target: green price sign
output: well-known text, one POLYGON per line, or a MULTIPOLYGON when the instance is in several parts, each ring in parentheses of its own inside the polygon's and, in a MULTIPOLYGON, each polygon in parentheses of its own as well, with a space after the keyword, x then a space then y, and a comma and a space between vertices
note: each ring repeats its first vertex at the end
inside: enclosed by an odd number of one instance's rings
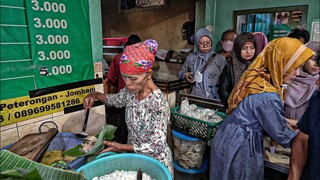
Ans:
POLYGON ((31 50, 31 54, 34 64, 34 74, 36 78, 37 87, 40 88, 74 82, 93 78, 93 65, 90 36, 89 6, 87 0, 35 0, 26 1, 27 22, 29 29, 30 44, 31 50))
POLYGON ((6 125, 50 114, 64 110, 64 108, 81 104, 85 95, 94 90, 94 86, 89 86, 81 83, 94 79, 94 62, 101 62, 102 54, 102 38, 100 13, 99 9, 101 8, 99 0, 0 0, 0 32, 1 36, 0 43, 0 60, 1 64, 0 81, 0 126, 6 125), (32 95, 32 92, 50 92, 41 94, 32 95), (77 87, 71 86, 77 83, 77 87))
POLYGON ((99 31, 95 36, 92 32, 92 11, 90 14, 90 4, 93 0, 1 0, 0 5, 0 11, 1 15, 0 20, 1 45, 0 49, 1 73, 1 100, 20 97, 29 95, 29 91, 86 80, 94 78, 94 69, 93 64, 95 56, 93 53, 93 42, 97 42, 99 37, 99 31))

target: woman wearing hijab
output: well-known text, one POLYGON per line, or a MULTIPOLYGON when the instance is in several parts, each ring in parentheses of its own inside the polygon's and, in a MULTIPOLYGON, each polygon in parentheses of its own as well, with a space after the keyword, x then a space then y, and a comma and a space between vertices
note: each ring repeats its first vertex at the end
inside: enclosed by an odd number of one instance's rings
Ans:
POLYGON ((229 105, 229 115, 223 122, 212 141, 211 151, 210 172, 210 179, 220 179, 224 180, 231 179, 253 179, 258 180, 264 178, 263 138, 263 131, 266 131, 272 139, 284 146, 290 146, 297 133, 287 127, 287 122, 284 116, 283 99, 283 83, 289 84, 295 76, 299 73, 297 69, 314 54, 312 50, 308 48, 296 39, 284 37, 272 40, 243 74, 231 94, 228 101, 229 105))
POLYGON ((169 105, 160 89, 155 85, 152 79, 152 71, 151 69, 155 60, 155 56, 158 45, 155 40, 148 40, 143 43, 137 43, 126 47, 121 58, 120 65, 120 70, 126 86, 116 94, 109 94, 105 95, 99 92, 92 92, 84 98, 85 111, 89 109, 93 106, 95 100, 97 99, 109 106, 114 106, 118 108, 125 107, 125 119, 128 130, 128 144, 122 144, 114 142, 105 141, 106 149, 101 152, 114 151, 132 151, 136 153, 147 155, 162 162, 169 170, 173 177, 173 170, 172 153, 166 141, 167 133, 167 127, 170 117, 169 105))
POLYGON ((320 42, 316 41, 313 41, 306 44, 306 46, 312 50, 317 53, 314 57, 308 60, 304 65, 299 68, 300 72, 299 76, 296 77, 288 87, 286 92, 285 105, 285 114, 286 118, 297 120, 300 120, 308 105, 308 102, 315 89, 318 88, 315 83, 319 78, 320 67, 317 64, 314 58, 320 51, 320 42))
POLYGON ((268 43, 268 40, 264 33, 260 32, 254 32, 253 34, 255 37, 257 46, 256 51, 256 53, 257 55, 261 53, 264 48, 268 43))
POLYGON ((253 34, 248 32, 244 32, 239 34, 236 38, 234 42, 234 46, 232 54, 232 61, 225 66, 222 73, 219 78, 220 80, 218 92, 220 97, 221 103, 225 106, 226 110, 228 108, 228 104, 227 102, 230 94, 232 90, 235 85, 239 80, 242 74, 249 66, 252 62, 256 56, 256 46, 257 48, 256 40, 253 34))
POLYGON ((195 37, 195 42, 197 45, 197 51, 187 57, 185 62, 179 72, 179 79, 185 79, 193 84, 192 89, 190 94, 193 95, 200 96, 205 98, 214 99, 219 99, 219 96, 217 92, 217 87, 219 83, 219 77, 226 63, 224 56, 220 54, 215 54, 212 48, 212 33, 205 28, 201 28, 196 32, 195 37), (214 57, 213 61, 209 61, 211 57, 214 57))

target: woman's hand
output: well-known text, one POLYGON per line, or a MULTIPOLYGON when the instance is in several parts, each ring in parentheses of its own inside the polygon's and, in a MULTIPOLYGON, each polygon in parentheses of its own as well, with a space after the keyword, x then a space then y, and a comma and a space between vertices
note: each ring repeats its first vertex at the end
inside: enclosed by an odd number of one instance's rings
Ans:
POLYGON ((297 124, 298 120, 292 119, 290 119, 286 118, 287 124, 288 124, 288 128, 292 130, 297 130, 298 129, 297 124))
POLYGON ((93 105, 95 100, 97 99, 102 102, 105 103, 105 100, 106 96, 102 93, 96 91, 89 93, 83 100, 84 108, 85 112, 89 109, 91 109, 93 105))
POLYGON ((114 141, 110 142, 111 141, 104 141, 104 144, 108 147, 100 152, 100 153, 109 152, 125 151, 133 151, 133 145, 127 144, 121 144, 114 141))
POLYGON ((192 72, 187 72, 184 74, 184 78, 191 83, 194 83, 193 75, 192 72))
POLYGON ((86 97, 85 97, 83 101, 84 105, 84 108, 86 112, 87 110, 92 108, 93 105, 96 98, 96 93, 94 92, 89 93, 86 97))
POLYGON ((114 141, 112 142, 108 141, 104 141, 104 144, 108 147, 100 152, 102 153, 107 152, 111 152, 109 151, 114 152, 120 151, 122 150, 121 148, 121 144, 114 141))

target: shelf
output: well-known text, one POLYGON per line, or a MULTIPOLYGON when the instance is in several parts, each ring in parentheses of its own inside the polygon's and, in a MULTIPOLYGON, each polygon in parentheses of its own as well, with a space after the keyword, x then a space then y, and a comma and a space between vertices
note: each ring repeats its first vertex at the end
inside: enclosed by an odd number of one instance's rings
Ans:
POLYGON ((103 55, 114 56, 118 54, 119 53, 103 53, 103 55))
POLYGON ((116 55, 122 52, 123 52, 124 48, 124 46, 103 46, 103 55, 115 56, 116 55))
POLYGON ((123 49, 125 47, 123 46, 101 46, 104 48, 119 48, 123 49))

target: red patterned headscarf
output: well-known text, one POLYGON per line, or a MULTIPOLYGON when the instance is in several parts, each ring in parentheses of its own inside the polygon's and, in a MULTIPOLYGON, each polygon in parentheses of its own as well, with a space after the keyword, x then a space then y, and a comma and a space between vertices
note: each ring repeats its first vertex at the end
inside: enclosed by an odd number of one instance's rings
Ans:
POLYGON ((157 50, 158 44, 155 40, 150 39, 148 40, 147 40, 143 43, 137 43, 126 47, 121 57, 120 66, 120 72, 126 74, 132 74, 130 75, 137 74, 141 74, 149 71, 152 67, 154 63, 155 59, 155 55, 157 50))

